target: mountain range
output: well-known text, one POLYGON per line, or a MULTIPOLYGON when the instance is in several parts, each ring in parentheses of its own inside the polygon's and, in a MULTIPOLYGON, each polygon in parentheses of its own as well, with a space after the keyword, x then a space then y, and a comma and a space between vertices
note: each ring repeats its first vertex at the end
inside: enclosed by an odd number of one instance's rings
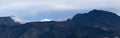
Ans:
POLYGON ((0 38, 119 38, 120 36, 120 16, 119 16, 116 14, 108 11, 100 10, 91 10, 90 12, 82 14, 79 14, 79 13, 72 17, 73 18, 68 19, 65 21, 57 22, 59 21, 53 21, 37 22, 30 22, 22 24, 20 23, 22 22, 16 21, 14 21, 16 20, 12 18, 14 17, 0 17, 0 38))

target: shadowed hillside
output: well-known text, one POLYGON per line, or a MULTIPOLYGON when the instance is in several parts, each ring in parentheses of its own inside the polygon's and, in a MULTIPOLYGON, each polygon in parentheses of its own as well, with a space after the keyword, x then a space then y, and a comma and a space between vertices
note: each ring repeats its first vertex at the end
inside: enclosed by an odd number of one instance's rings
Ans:
POLYGON ((103 38, 107 37, 114 38, 120 37, 120 16, 117 15, 111 12, 100 10, 93 10, 88 13, 81 14, 77 14, 74 16, 73 17, 73 18, 66 20, 68 21, 58 22, 54 21, 44 22, 31 22, 24 24, 18 24, 11 26, 7 25, 9 24, 0 25, 0 38, 103 38))

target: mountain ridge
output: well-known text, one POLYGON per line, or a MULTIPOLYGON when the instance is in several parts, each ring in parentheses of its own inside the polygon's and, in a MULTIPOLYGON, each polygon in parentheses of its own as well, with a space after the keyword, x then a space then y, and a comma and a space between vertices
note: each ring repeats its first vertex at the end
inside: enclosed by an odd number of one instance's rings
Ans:
POLYGON ((0 25, 11 25, 9 26, 20 24, 20 22, 16 20, 16 18, 12 16, 8 16, 4 17, 0 17, 0 25))
POLYGON ((120 16, 118 16, 118 15, 111 12, 106 11, 102 10, 93 10, 88 13, 82 14, 77 14, 72 18, 65 21, 60 22, 54 21, 38 22, 29 22, 24 24, 20 24, 12 26, 0 25, 0 37, 3 38, 103 38, 107 37, 110 38, 114 38, 118 37, 119 38, 120 36, 120 27, 119 29, 120 25, 120 16))

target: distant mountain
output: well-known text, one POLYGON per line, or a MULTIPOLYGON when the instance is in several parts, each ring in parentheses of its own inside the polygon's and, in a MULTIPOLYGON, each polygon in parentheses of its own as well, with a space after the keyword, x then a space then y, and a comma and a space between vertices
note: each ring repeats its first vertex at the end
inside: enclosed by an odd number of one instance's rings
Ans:
MULTIPOLYGON (((106 11, 102 10, 93 10, 88 13, 81 14, 77 14, 72 18, 62 22, 53 21, 39 22, 31 22, 23 24, 16 23, 16 22, 12 20, 13 21, 7 21, 7 23, 4 21, 0 20, 1 24, 0 25, 0 38, 119 38, 120 36, 120 27, 119 29, 120 25, 120 16, 118 16, 118 15, 111 12, 106 11), (13 26, 7 26, 10 25, 13 24, 13 26)), ((6 16, 4 20, 10 20, 12 18, 8 18, 6 19, 6 16)))
POLYGON ((4 17, 0 17, 0 25, 11 25, 9 26, 14 25, 16 25, 24 23, 25 22, 19 21, 21 20, 13 16, 6 16, 4 17))
POLYGON ((118 15, 111 12, 100 10, 93 10, 88 13, 82 14, 78 14, 73 17, 71 21, 73 22, 77 22, 77 23, 86 25, 91 27, 92 26, 96 26, 99 27, 97 26, 107 28, 114 30, 118 31, 119 30, 120 32, 120 27, 119 29, 120 25, 120 16, 118 16, 118 15), (114 28, 115 29, 113 29, 113 28, 114 28))

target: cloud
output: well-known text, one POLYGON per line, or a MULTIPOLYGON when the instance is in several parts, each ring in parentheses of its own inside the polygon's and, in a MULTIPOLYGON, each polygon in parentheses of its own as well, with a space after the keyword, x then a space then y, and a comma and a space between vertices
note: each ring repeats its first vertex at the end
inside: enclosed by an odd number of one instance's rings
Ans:
MULTIPOLYGON (((119 3, 120 5, 120 0, 0 0, 0 14, 5 15, 13 15, 20 18, 25 19, 36 18, 36 16, 38 16, 43 19, 43 17, 46 15, 42 16, 40 15, 45 14, 49 14, 45 16, 50 16, 49 13, 52 13, 53 14, 55 10, 56 13, 61 13, 70 14, 72 17, 73 12, 65 12, 68 11, 75 10, 73 11, 88 9, 101 9, 110 11, 114 12, 118 14, 120 14, 120 7, 119 3), (57 11, 65 11, 63 12, 56 12, 57 11)), ((68 17, 68 16, 63 15, 63 17, 65 17, 65 18, 68 17)), ((61 17, 60 19, 62 19, 62 16, 61 17)), ((78 13, 77 11, 76 13, 78 13)), ((57 18, 57 15, 56 16, 57 18)))
POLYGON ((50 19, 42 19, 41 22, 49 21, 53 21, 50 19))

